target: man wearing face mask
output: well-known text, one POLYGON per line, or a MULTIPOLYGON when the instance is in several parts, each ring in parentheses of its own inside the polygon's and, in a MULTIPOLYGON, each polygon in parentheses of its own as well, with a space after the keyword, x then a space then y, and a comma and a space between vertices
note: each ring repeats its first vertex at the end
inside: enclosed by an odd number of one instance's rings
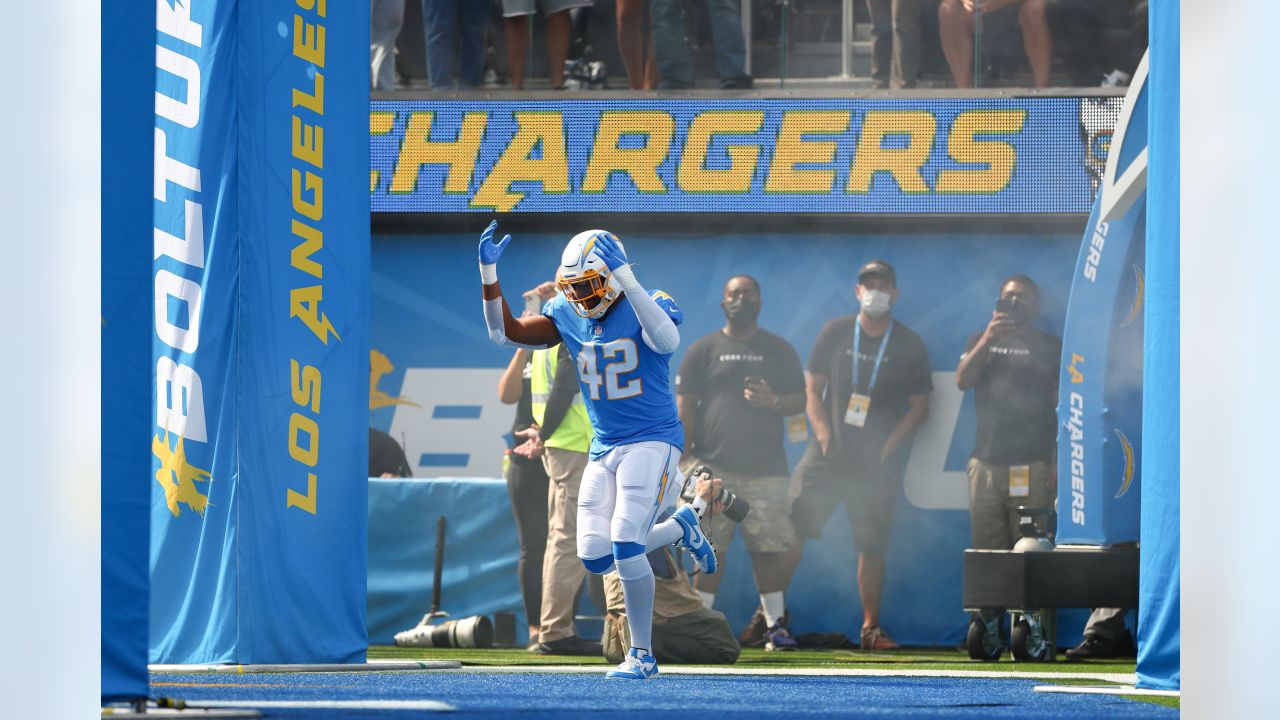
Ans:
MULTIPOLYGON (((681 464, 686 475, 695 465, 709 464, 723 480, 724 489, 748 502, 750 510, 738 525, 716 513, 707 527, 710 539, 726 552, 736 529, 741 531, 751 559, 766 626, 766 650, 795 649, 796 643, 780 620, 784 614, 784 593, 789 577, 786 554, 799 544, 788 515, 788 468, 783 443, 785 418, 804 411, 804 379, 798 355, 786 340, 757 326, 761 303, 760 284, 752 277, 738 274, 725 283, 721 306, 726 318, 725 327, 694 342, 684 359, 676 379, 678 411, 686 431, 686 451, 681 464)), ((723 573, 697 576, 697 588, 705 607, 711 608, 723 573)))
POLYGON ((911 437, 928 416, 928 398, 932 389, 931 372, 925 347, 919 336, 893 317, 891 308, 899 296, 894 268, 882 260, 873 260, 860 267, 855 291, 860 305, 858 314, 829 321, 819 333, 808 364, 807 413, 814 438, 794 471, 792 517, 796 531, 806 537, 817 539, 838 505, 845 504, 858 557, 857 579, 863 611, 861 648, 883 650, 899 647, 879 625, 888 536, 911 437))

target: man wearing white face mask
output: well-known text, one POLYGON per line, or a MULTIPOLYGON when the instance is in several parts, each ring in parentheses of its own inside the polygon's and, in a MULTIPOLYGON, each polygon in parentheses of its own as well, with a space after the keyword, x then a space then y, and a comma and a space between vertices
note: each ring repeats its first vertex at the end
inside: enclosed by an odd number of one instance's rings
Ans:
POLYGON ((921 337, 892 317, 892 307, 899 295, 894 268, 882 260, 873 260, 860 267, 856 289, 860 312, 828 322, 817 337, 807 368, 806 409, 813 437, 793 476, 792 518, 796 531, 807 538, 818 538, 837 506, 843 503, 851 525, 858 558, 857 578, 863 611, 861 648, 885 651, 898 646, 880 626, 880 601, 884 583, 887 542, 910 439, 928 415, 928 397, 932 389, 931 369, 921 337))

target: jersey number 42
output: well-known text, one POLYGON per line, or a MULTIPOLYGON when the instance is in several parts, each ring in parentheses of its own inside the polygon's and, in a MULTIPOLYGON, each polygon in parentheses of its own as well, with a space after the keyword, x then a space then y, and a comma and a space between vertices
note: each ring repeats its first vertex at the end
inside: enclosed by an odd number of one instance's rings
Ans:
POLYGON ((580 379, 589 388, 591 400, 600 400, 602 386, 606 400, 622 400, 640 395, 642 391, 642 379, 637 377, 625 381, 622 375, 637 370, 639 358, 635 342, 628 337, 601 344, 589 342, 583 344, 577 358, 577 365, 580 379))

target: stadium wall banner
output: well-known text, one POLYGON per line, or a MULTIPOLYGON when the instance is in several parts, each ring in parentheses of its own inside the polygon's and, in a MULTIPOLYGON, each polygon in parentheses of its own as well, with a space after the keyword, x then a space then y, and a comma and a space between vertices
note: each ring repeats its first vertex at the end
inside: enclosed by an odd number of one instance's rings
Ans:
POLYGON ((1111 146, 1105 174, 1081 244, 1066 315, 1059 388, 1058 487, 1059 508, 1057 542, 1109 546, 1139 540, 1141 483, 1143 347, 1145 276, 1147 101, 1145 59, 1136 73, 1111 146))
POLYGON ((659 99, 540 101, 377 100, 370 103, 370 188, 373 212, 586 212, 947 214, 952 213, 1087 213, 1120 101, 1113 96, 973 99, 659 99), (1081 163, 1062 163, 1063 155, 1083 158, 1081 163))
MULTIPOLYGON (((824 322, 854 312, 854 272, 866 260, 882 256, 896 267, 901 294, 893 314, 923 337, 934 376, 929 419, 914 438, 893 526, 883 622, 901 643, 960 643, 966 626, 960 598, 962 550, 970 543, 966 466, 977 437, 972 395, 959 392, 953 375, 969 334, 986 326, 1003 280, 1013 273, 1027 273, 1040 284, 1045 298, 1037 325, 1059 336, 1080 238, 1078 233, 872 232, 797 229, 791 232, 702 231, 671 234, 642 227, 621 234, 643 285, 669 292, 684 310, 681 347, 671 360, 673 374, 695 340, 722 328, 721 287, 732 274, 747 273, 761 280, 763 295, 760 325, 788 340, 805 362, 824 322)), ((500 404, 495 389, 512 351, 493 346, 485 331, 477 295, 474 247, 488 217, 476 217, 474 232, 375 234, 371 267, 371 423, 403 444, 415 477, 499 479, 515 408, 500 404)), ((857 635, 854 612, 858 605, 847 519, 838 511, 819 542, 811 543, 787 599, 795 617, 815 618, 803 630, 838 630, 857 635), (810 581, 818 576, 837 580, 817 587, 810 581)), ((540 232, 516 232, 500 263, 499 275, 509 300, 551 276, 566 240, 593 221, 568 217, 548 220, 540 232)), ((745 623, 755 608, 748 561, 731 559, 717 604, 736 623, 745 623)), ((435 513, 417 516, 406 510, 398 544, 371 554, 371 563, 404 552, 409 543, 430 543, 435 513)), ((391 631, 388 609, 397 607, 396 623, 416 621, 387 585, 371 586, 370 632, 391 631), (375 613, 378 598, 392 604, 375 613)), ((470 607, 451 585, 445 596, 451 612, 493 607, 488 600, 470 607)), ((431 570, 429 552, 395 566, 406 573, 431 570)), ((472 562, 469 577, 492 579, 485 559, 472 562)), ((447 571, 463 573, 461 555, 446 555, 447 571)), ((786 448, 793 467, 806 443, 792 442, 786 448)), ((519 607, 514 568, 506 596, 517 599, 504 610, 519 607)), ((414 607, 420 618, 423 593, 414 607)))
POLYGON ((153 430, 152 438, 151 655, 152 662, 314 663, 363 660, 365 650, 366 430, 360 412, 366 401, 367 351, 368 206, 362 183, 367 166, 367 13, 357 6, 314 0, 272 5, 196 0, 157 4, 155 55, 153 430))

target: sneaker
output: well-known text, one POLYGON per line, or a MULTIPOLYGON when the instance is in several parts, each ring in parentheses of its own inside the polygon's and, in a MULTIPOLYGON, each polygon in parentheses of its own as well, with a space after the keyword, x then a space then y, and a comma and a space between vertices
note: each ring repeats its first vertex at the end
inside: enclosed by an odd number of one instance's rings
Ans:
POLYGON ((879 627, 871 627, 869 628, 863 628, 861 634, 861 649, 866 650, 894 650, 900 647, 885 631, 879 627))
POLYGON ((683 530, 683 537, 678 543, 692 555, 700 571, 705 574, 715 574, 718 564, 714 548, 705 536, 701 529, 696 511, 689 505, 683 505, 675 511, 672 517, 679 523, 683 530))
POLYGON ((798 643, 791 635, 788 629, 780 623, 778 623, 768 629, 765 633, 766 642, 765 647, 765 651, 793 651, 798 649, 798 643))
POLYGON ((540 642, 535 652, 539 655, 601 656, 603 652, 602 645, 598 642, 584 640, 577 636, 571 636, 548 642, 540 642))
MULTIPOLYGON (((748 648, 764 647, 767 640, 766 633, 769 628, 762 608, 757 608, 748 624, 741 632, 738 637, 739 647, 748 648)), ((789 629, 789 614, 785 613, 778 621, 778 624, 789 629)))
POLYGON ((650 654, 640 655, 640 649, 632 647, 621 663, 614 669, 606 672, 606 679, 646 680, 657 676, 659 672, 656 659, 650 654))

